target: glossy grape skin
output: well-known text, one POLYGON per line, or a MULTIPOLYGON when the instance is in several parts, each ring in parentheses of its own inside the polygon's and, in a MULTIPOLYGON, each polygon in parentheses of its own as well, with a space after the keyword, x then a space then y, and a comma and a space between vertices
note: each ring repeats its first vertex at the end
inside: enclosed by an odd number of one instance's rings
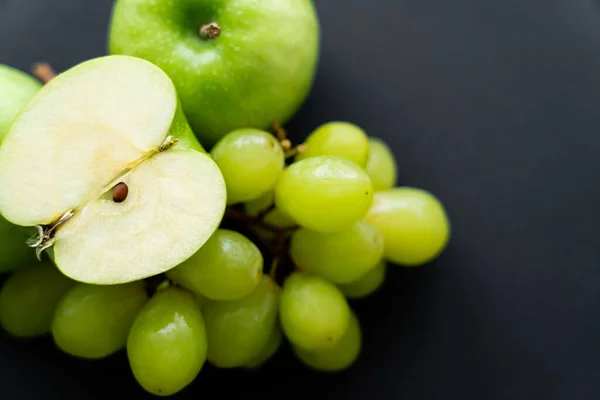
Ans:
POLYGON ((369 153, 369 145, 368 138, 362 129, 355 124, 343 121, 331 121, 320 126, 309 134, 304 144, 306 148, 296 156, 296 161, 316 156, 338 156, 346 158, 354 162, 361 167, 366 166, 369 153))
POLYGON ((0 323, 5 331, 16 338, 29 338, 38 337, 49 333, 56 306, 65 293, 72 288, 75 282, 64 275, 53 265, 47 262, 26 266, 12 273, 4 283, 0 292, 0 323))
POLYGON ((296 346, 310 350, 331 348, 339 342, 348 325, 350 317, 350 308, 345 298, 339 289, 331 283, 320 277, 298 272, 294 272, 285 280, 281 293, 279 312, 282 330, 290 342, 296 346))
POLYGON ((449 220, 445 209, 440 201, 429 192, 422 189, 411 187, 399 187, 384 191, 376 192, 372 206, 365 220, 375 226, 384 235, 384 257, 393 263, 404 266, 419 266, 433 260, 441 253, 448 243, 451 229, 449 220))
POLYGON ((332 156, 317 156, 298 161, 286 168, 281 177, 275 189, 275 205, 300 225, 316 231, 329 232, 343 230, 364 217, 372 203, 373 191, 370 179, 364 170, 351 161, 340 157, 332 156))
POLYGON ((263 257, 257 246, 242 234, 228 229, 218 229, 200 249, 188 259, 166 273, 169 278, 196 294, 215 300, 231 300, 240 298, 252 292, 259 283, 261 279, 263 267, 263 257))
POLYGON ((279 293, 279 287, 265 274, 258 287, 249 295, 237 300, 229 301, 207 301, 203 309, 206 324, 208 343, 208 360, 214 365, 221 368, 229 368, 240 367, 258 355, 267 344, 277 323, 277 312, 279 293))
POLYGON ((182 288, 170 287, 156 293, 143 307, 136 318, 128 336, 127 345, 127 354, 131 369, 138 383, 148 392, 156 395, 167 396, 175 394, 190 384, 200 372, 206 361, 207 345, 206 329, 204 319, 193 296, 182 288))
POLYGON ((355 281, 345 284, 338 285, 338 287, 347 298, 352 299, 360 299, 371 295, 379 289, 385 280, 387 266, 385 262, 379 262, 376 267, 372 269, 355 281))
POLYGON ((90 359, 98 359, 106 357, 124 348, 129 330, 138 312, 148 298, 145 286, 142 280, 130 283, 115 285, 94 285, 83 283, 78 283, 66 293, 57 306, 51 328, 54 341, 58 348, 73 356, 90 359))
POLYGON ((275 355, 282 343, 283 335, 279 326, 276 326, 273 330, 268 341, 267 345, 261 350, 259 354, 251 359, 245 363, 244 367, 250 369, 254 369, 258 368, 264 364, 275 355))
POLYGON ((211 155, 221 170, 227 186, 227 204, 235 204, 250 201, 273 189, 285 166, 285 158, 283 150, 276 137, 265 131, 254 129, 240 129, 231 132, 224 136, 211 150, 211 155))
POLYGON ((369 137, 369 157, 365 168, 370 178, 375 192, 392 188, 397 184, 397 163, 394 155, 388 145, 381 139, 374 137, 369 137))
POLYGON ((300 266, 302 270, 322 277, 334 283, 348 283, 356 280, 376 266, 383 256, 384 243, 382 234, 373 226, 363 221, 359 221, 347 229, 338 232, 328 233, 317 232, 304 228, 299 229, 292 234, 290 245, 290 254, 296 265, 300 266))
POLYGON ((316 370, 326 372, 338 372, 349 368, 357 359, 360 354, 362 346, 362 336, 360 324, 356 315, 352 311, 347 329, 338 343, 332 348, 311 351, 296 347, 292 347, 296 355, 306 365, 316 370))

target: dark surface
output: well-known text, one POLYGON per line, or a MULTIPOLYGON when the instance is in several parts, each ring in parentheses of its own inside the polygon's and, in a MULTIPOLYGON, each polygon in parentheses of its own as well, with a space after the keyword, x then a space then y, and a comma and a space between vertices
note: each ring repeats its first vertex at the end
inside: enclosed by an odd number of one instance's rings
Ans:
MULTIPOLYGON (((311 398, 363 399, 368 397, 386 399, 592 399, 600 392, 600 258, 598 245, 600 218, 600 80, 600 20, 598 4, 588 0, 395 0, 318 0, 323 32, 322 63, 312 96, 289 129, 299 139, 318 124, 333 119, 349 119, 391 142, 399 161, 400 182, 429 189, 439 196, 448 208, 455 229, 450 247, 436 263, 417 270, 391 269, 386 287, 375 297, 355 304, 364 328, 364 353, 352 371, 335 376, 310 374, 285 351, 258 374, 205 369, 193 385, 176 398, 260 394, 264 398, 280 398, 290 392, 312 392, 311 398)), ((104 55, 110 0, 2 0, 0 4, 0 61, 26 70, 35 61, 48 60, 60 71, 89 57, 104 55)), ((149 398, 135 384, 123 354, 98 362, 77 361, 56 351, 49 339, 23 343, 0 337, 0 399, 105 399, 123 393, 130 399, 149 398)))

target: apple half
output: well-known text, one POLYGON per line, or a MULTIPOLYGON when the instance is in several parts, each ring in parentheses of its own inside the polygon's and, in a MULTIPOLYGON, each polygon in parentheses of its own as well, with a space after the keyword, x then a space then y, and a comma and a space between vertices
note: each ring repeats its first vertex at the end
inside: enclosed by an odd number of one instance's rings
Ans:
POLYGON ((114 55, 96 58, 79 64, 50 81, 22 111, 12 126, 0 148, 0 214, 16 225, 36 227, 38 232, 28 243, 39 254, 46 249, 59 269, 74 280, 95 284, 119 284, 141 279, 167 271, 185 260, 197 251, 219 226, 226 206, 226 187, 220 170, 194 136, 183 114, 174 85, 160 67, 138 58, 114 55))

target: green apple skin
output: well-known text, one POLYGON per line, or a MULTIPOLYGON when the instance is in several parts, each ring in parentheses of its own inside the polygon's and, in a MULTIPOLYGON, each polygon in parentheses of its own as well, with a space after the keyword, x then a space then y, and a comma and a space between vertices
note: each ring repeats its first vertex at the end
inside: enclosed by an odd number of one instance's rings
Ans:
MULTIPOLYGON (((25 105, 38 93, 42 86, 40 82, 31 76, 17 69, 0 63, 0 144, 4 138, 13 122, 25 105)), ((12 224, 0 216, 0 273, 11 271, 23 266, 37 262, 34 251, 25 244, 26 240, 35 233, 35 229, 26 229, 12 224)))
POLYGON ((194 132, 202 144, 210 148, 225 134, 239 128, 269 129, 275 120, 284 125, 304 102, 312 87, 319 57, 320 31, 318 17, 312 0, 117 0, 113 7, 109 31, 109 53, 130 55, 148 60, 163 69, 173 80, 182 102, 185 114, 194 132), (202 40, 199 33, 201 27, 208 23, 217 23, 221 29, 220 37, 202 40))
POLYGON ((38 93, 42 86, 40 82, 26 73, 12 67, 6 65, 0 64, 0 142, 1 142, 15 119, 25 105, 38 93))

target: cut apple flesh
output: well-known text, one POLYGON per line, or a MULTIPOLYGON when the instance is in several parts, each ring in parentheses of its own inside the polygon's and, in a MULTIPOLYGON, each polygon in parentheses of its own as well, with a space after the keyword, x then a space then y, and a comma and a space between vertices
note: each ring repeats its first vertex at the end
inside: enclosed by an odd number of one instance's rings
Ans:
POLYGON ((3 143, 0 153, 0 211, 7 220, 19 225, 49 224, 66 211, 81 205, 84 200, 93 196, 129 163, 161 145, 168 133, 176 111, 176 94, 172 84, 157 67, 136 59, 124 58, 100 58, 80 64, 46 85, 15 121, 3 143))
POLYGON ((203 154, 192 150, 173 150, 159 154, 132 171, 123 181, 128 187, 127 199, 120 203, 114 203, 111 193, 107 196, 88 203, 56 232, 54 245, 55 261, 67 275, 76 275, 88 281, 106 281, 106 269, 97 266, 111 266, 119 280, 132 280, 172 268, 178 261, 181 254, 193 254, 206 239, 205 226, 218 226, 222 215, 217 210, 222 206, 214 198, 215 194, 206 189, 220 186, 219 170, 209 158, 203 154))
POLYGON ((125 56, 107 56, 85 62, 60 75, 45 86, 14 123, 0 149, 0 214, 17 225, 37 226, 41 234, 34 246, 39 250, 53 245, 54 262, 64 274, 78 281, 99 284, 123 283, 158 274, 176 266, 197 251, 219 226, 226 205, 226 191, 223 177, 213 160, 206 154, 189 147, 189 126, 181 121, 176 93, 172 83, 161 69, 143 60, 125 56), (120 181, 128 186, 127 198, 120 202, 114 202, 112 190, 120 181), (186 141, 178 141, 179 136, 186 136, 186 141))

